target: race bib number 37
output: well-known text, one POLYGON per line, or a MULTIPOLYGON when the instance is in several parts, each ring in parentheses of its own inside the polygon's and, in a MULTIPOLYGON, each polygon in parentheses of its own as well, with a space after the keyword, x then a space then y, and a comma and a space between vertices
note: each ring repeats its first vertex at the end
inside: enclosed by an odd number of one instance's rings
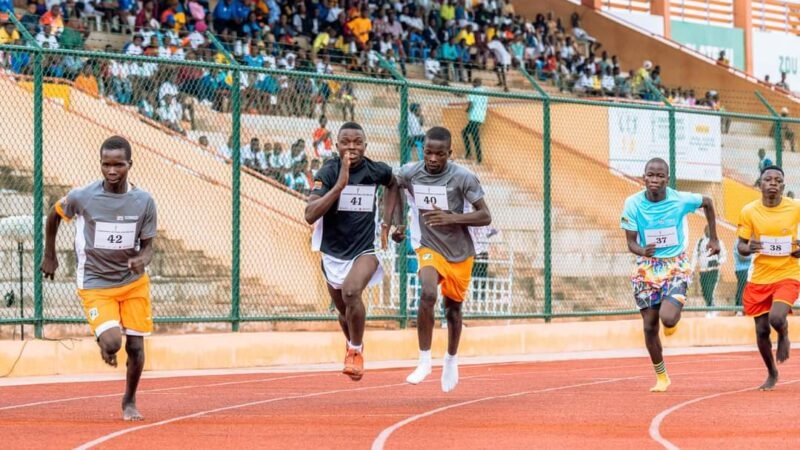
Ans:
POLYGON ((359 185, 347 185, 340 195, 338 211, 362 212, 372 212, 373 208, 376 188, 375 186, 359 185))
POLYGON ((645 230, 645 239, 646 245, 655 244, 656 248, 661 248, 670 247, 678 245, 677 231, 677 227, 666 227, 668 228, 650 229, 645 230))
POLYGON ((449 210, 448 200, 446 186, 437 186, 413 185, 414 197, 417 207, 421 210, 432 210, 436 207, 442 210, 449 210))
POLYGON ((760 254, 772 256, 787 256, 791 254, 792 250, 792 236, 761 236, 762 249, 760 254))
POLYGON ((136 235, 136 223, 118 223, 96 222, 94 241, 94 248, 98 249, 117 250, 124 250, 134 248, 136 235))

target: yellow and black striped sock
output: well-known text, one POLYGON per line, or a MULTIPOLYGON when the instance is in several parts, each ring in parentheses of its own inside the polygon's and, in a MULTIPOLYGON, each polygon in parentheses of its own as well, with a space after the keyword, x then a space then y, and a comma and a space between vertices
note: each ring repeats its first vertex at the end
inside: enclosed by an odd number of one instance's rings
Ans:
POLYGON ((666 374, 666 370, 664 361, 662 359, 662 361, 658 363, 653 365, 656 373, 658 375, 662 375, 666 374))

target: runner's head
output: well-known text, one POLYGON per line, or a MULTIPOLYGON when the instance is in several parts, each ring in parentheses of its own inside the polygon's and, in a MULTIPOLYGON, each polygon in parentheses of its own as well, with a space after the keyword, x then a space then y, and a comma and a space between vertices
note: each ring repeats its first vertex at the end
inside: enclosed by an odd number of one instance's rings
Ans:
POLYGON ((774 199, 782 195, 785 187, 784 172, 779 166, 771 165, 766 167, 761 171, 760 180, 760 187, 763 198, 769 198, 774 199))
POLYGON ((351 168, 357 166, 362 162, 363 156, 367 146, 365 133, 362 127, 358 123, 352 122, 347 122, 340 127, 337 138, 337 150, 342 158, 350 157, 351 168))
POLYGON ((451 145, 451 133, 445 127, 433 127, 425 134, 423 153, 425 169, 428 173, 435 174, 440 173, 445 170, 450 156, 452 152, 451 145))
POLYGON ((131 154, 132 153, 130 144, 127 139, 120 136, 112 136, 104 141, 100 149, 101 163, 101 170, 106 183, 110 186, 114 186, 126 182, 129 169, 132 165, 131 154))
POLYGON ((652 194, 658 194, 663 193, 666 189, 669 178, 669 166, 667 162, 660 158, 651 158, 646 164, 643 179, 645 184, 645 188, 652 194))

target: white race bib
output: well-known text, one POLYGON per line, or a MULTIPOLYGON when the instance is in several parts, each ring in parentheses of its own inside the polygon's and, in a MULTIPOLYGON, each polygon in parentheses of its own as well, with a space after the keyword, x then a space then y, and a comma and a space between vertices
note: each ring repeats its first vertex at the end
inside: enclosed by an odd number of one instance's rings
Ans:
POLYGON ((788 256, 792 251, 792 236, 761 236, 762 249, 760 253, 764 255, 775 256, 788 256))
POLYGON ((413 185, 415 202, 419 210, 433 210, 434 206, 442 210, 449 210, 449 207, 446 186, 437 186, 413 185))
POLYGON ((98 249, 121 250, 131 249, 135 247, 136 233, 136 229, 137 223, 116 223, 96 222, 95 227, 94 244, 94 248, 98 249))
POLYGON ((668 228, 650 229, 645 230, 645 241, 646 245, 655 244, 656 248, 672 247, 678 245, 677 231, 677 227, 666 227, 668 228))
POLYGON ((372 212, 374 203, 376 187, 365 185, 347 185, 340 195, 338 211, 364 212, 372 212))

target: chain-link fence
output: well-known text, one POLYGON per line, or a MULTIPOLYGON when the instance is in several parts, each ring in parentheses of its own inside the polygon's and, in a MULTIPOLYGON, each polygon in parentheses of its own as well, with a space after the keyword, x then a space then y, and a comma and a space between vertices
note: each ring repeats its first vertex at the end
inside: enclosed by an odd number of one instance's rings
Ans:
MULTIPOLYGON (((215 62, 169 59, 1 45, 3 103, 0 112, 0 324, 36 324, 82 321, 83 313, 75 291, 74 227, 63 225, 57 245, 60 267, 54 282, 43 281, 37 269, 43 254, 42 217, 70 189, 100 178, 98 150, 102 140, 117 133, 130 139, 134 148, 131 182, 152 193, 159 205, 159 235, 151 271, 154 314, 158 322, 231 322, 307 320, 334 320, 317 253, 310 251, 311 229, 302 216, 315 171, 329 158, 336 157, 335 134, 341 124, 352 119, 364 125, 368 139, 367 156, 397 167, 421 159, 423 133, 433 126, 444 126, 453 133, 453 161, 473 171, 483 183, 493 224, 473 230, 477 256, 466 312, 473 318, 539 318, 636 313, 629 283, 634 258, 627 250, 619 218, 624 198, 640 190, 644 161, 657 155, 673 163, 674 186, 713 197, 717 208, 720 236, 727 253, 715 270, 697 249, 704 225, 702 214, 691 215, 689 251, 699 273, 691 290, 690 307, 723 309, 736 305, 737 281, 742 265, 734 262, 734 228, 741 205, 759 196, 753 185, 765 158, 788 167, 800 166, 793 151, 795 119, 775 115, 755 116, 650 102, 604 102, 550 94, 524 73, 509 74, 510 93, 495 87, 495 75, 481 70, 453 72, 448 86, 406 80, 384 61, 373 77, 340 76, 302 64, 290 71, 250 67, 234 61, 221 48, 215 62)), ((419 292, 414 251, 406 241, 381 253, 386 275, 384 282, 365 293, 370 319, 405 321, 415 315, 419 292)), ((789 179, 787 190, 800 191, 789 179)))

